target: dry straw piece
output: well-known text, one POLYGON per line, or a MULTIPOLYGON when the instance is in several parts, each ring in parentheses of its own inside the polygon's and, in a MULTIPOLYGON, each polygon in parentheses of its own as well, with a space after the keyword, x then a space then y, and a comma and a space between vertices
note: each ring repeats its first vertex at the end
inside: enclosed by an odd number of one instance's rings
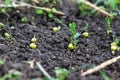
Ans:
MULTIPOLYGON (((24 2, 20 2, 15 0, 16 1, 12 1, 12 4, 6 6, 5 4, 0 4, 0 8, 3 7, 26 7, 24 6, 28 7, 32 7, 38 9, 40 9, 44 11, 49 12, 51 11, 51 9, 46 7, 42 7, 34 6, 30 4, 24 2)), ((65 13, 64 13, 60 11, 55 10, 57 11, 53 11, 53 13, 58 15, 65 16, 65 13)))
POLYGON ((95 5, 86 0, 77 0, 89 6, 90 7, 95 9, 105 15, 111 17, 113 17, 111 14, 101 9, 95 5))
POLYGON ((105 68, 107 66, 112 64, 116 62, 120 59, 120 56, 118 56, 116 57, 111 59, 105 62, 104 62, 97 66, 91 69, 87 70, 87 71, 82 73, 81 76, 85 76, 89 74, 91 74, 95 72, 100 70, 101 69, 105 68))

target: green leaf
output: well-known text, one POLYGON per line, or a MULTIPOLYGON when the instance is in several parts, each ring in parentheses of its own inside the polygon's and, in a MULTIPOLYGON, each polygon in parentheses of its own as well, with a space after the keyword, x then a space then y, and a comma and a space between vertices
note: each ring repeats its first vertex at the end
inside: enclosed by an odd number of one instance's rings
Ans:
POLYGON ((115 1, 116 0, 108 0, 103 2, 105 3, 103 4, 107 5, 113 9, 115 9, 116 6, 115 1))
POLYGON ((88 31, 89 26, 88 22, 85 21, 85 27, 84 28, 87 33, 88 31))
POLYGON ((39 9, 37 9, 36 8, 35 13, 41 15, 39 14, 43 14, 43 10, 39 9))
POLYGON ((12 0, 5 0, 5 4, 8 5, 12 2, 9 2, 12 0))
POLYGON ((53 18, 54 17, 53 13, 49 13, 48 16, 49 18, 53 18))
POLYGON ((73 35, 77 34, 76 33, 76 24, 77 23, 73 22, 69 24, 69 27, 73 35))
POLYGON ((108 76, 105 72, 101 71, 99 71, 104 80, 114 80, 112 78, 108 77, 108 76))
POLYGON ((0 65, 3 65, 4 63, 4 61, 2 60, 0 60, 0 65))
POLYGON ((80 33, 78 32, 72 37, 75 39, 77 39, 80 35, 80 33))
POLYGON ((114 41, 117 45, 119 43, 119 39, 118 38, 114 38, 114 41))
POLYGON ((63 80, 68 76, 69 72, 67 69, 61 68, 57 68, 56 70, 55 68, 55 73, 57 78, 55 79, 59 80, 63 80))

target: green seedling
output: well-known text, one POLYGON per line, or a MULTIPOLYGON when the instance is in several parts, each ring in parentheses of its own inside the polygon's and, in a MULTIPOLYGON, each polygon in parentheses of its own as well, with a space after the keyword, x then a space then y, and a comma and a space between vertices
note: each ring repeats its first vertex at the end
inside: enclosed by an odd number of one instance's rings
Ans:
POLYGON ((53 18, 54 16, 53 12, 57 11, 55 10, 57 9, 53 7, 51 10, 51 11, 48 12, 48 16, 49 18, 53 18))
POLYGON ((99 72, 101 76, 102 76, 104 80, 114 80, 108 76, 104 71, 100 70, 99 72))
POLYGON ((4 26, 4 25, 1 21, 0 23, 0 27, 4 26))
POLYGON ((53 27, 52 30, 54 32, 56 32, 60 30, 62 28, 59 26, 57 27, 53 27))
POLYGON ((55 80, 66 80, 64 79, 68 76, 69 72, 67 69, 63 68, 57 68, 56 67, 55 72, 57 79, 55 80))
POLYGON ((4 34, 5 38, 10 39, 10 37, 11 37, 9 33, 5 32, 4 34))
POLYGON ((65 80, 65 79, 68 75, 70 73, 67 69, 63 68, 56 68, 55 71, 56 78, 44 78, 41 80, 65 80))
POLYGON ((4 25, 1 21, 0 24, 0 31, 1 31, 4 25))
POLYGON ((5 6, 5 7, 0 8, 0 10, 1 12, 6 14, 6 11, 9 11, 5 9, 9 8, 8 7, 8 5, 11 5, 11 0, 4 0, 5 6))
POLYGON ((111 44, 110 42, 110 48, 112 52, 113 55, 115 52, 115 51, 119 51, 120 49, 118 46, 119 42, 119 39, 118 38, 114 38, 114 40, 111 44))
POLYGON ((35 12, 36 14, 40 15, 44 13, 43 10, 39 9, 36 9, 35 12))
POLYGON ((34 43, 30 43, 30 45, 29 45, 31 49, 36 49, 37 45, 34 43))
POLYGON ((107 34, 110 35, 108 34, 112 33, 111 23, 111 19, 108 17, 105 18, 107 29, 107 34))
POLYGON ((36 43, 37 41, 37 39, 35 35, 34 35, 32 39, 31 38, 31 42, 36 43))
POLYGON ((54 6, 57 2, 59 0, 51 0, 53 1, 47 0, 42 1, 45 3, 47 3, 51 6, 54 6))
POLYGON ((80 33, 76 31, 76 24, 77 23, 73 22, 69 24, 69 28, 72 34, 71 38, 71 42, 68 46, 69 49, 72 50, 76 48, 77 46, 78 40, 77 39, 80 35, 80 33))
POLYGON ((21 22, 28 22, 28 18, 27 17, 23 17, 22 19, 21 17, 21 22))
POLYGON ((4 63, 4 61, 2 60, 0 60, 0 65, 3 65, 4 63))
POLYGON ((11 70, 10 72, 9 70, 9 73, 4 75, 3 77, 0 77, 0 80, 18 80, 19 76, 20 78, 21 73, 20 72, 15 70, 11 70))
POLYGON ((15 39, 7 32, 5 32, 4 35, 5 38, 9 40, 15 41, 15 39))
POLYGON ((86 21, 85 24, 84 31, 86 31, 81 34, 85 37, 89 37, 89 32, 88 31, 89 25, 86 21))

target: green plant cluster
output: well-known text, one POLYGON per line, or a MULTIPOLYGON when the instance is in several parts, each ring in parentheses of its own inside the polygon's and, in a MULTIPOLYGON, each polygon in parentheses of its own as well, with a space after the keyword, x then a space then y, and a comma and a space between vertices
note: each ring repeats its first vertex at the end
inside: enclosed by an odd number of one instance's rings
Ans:
POLYGON ((77 40, 80 35, 80 33, 76 31, 76 24, 77 23, 73 22, 69 24, 69 29, 71 32, 72 33, 70 45, 69 43, 68 48, 70 49, 75 49, 77 46, 78 40, 77 40))
POLYGON ((56 78, 48 78, 46 77, 41 80, 65 80, 65 79, 68 75, 70 73, 67 69, 63 68, 56 68, 54 72, 55 72, 56 78))
MULTIPOLYGON (((120 4, 120 0, 95 0, 95 2, 93 4, 104 10, 111 12, 111 14, 115 15, 120 14, 120 6, 119 6, 120 4), (116 12, 113 12, 113 10, 116 10, 116 12)), ((100 12, 95 12, 97 11, 91 8, 85 4, 80 1, 82 0, 77 0, 77 2, 79 6, 80 13, 83 15, 86 15, 91 16, 91 15, 99 13, 100 12)))

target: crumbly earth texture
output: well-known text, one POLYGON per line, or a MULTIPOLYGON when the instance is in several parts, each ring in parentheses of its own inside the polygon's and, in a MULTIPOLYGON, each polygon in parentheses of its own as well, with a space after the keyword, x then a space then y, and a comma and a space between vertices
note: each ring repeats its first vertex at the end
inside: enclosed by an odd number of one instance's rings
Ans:
MULTIPOLYGON (((77 70, 75 70, 69 74, 65 80, 103 80, 103 78, 98 71, 93 74, 89 75, 84 78, 83 79, 80 75, 82 71, 85 71, 90 68, 90 65, 97 65, 103 62, 119 55, 120 55, 120 51, 116 51, 114 55, 111 52, 110 47, 110 43, 113 42, 113 34, 107 35, 106 31, 107 31, 105 20, 105 16, 101 14, 90 16, 83 16, 80 14, 74 14, 70 13, 71 11, 65 16, 61 16, 57 15, 54 17, 59 17, 59 18, 66 26, 60 24, 52 19, 47 17, 47 15, 36 15, 33 8, 25 8, 25 10, 21 10, 13 9, 12 12, 7 12, 8 15, 1 13, 0 14, 0 22, 2 22, 6 25, 3 27, 5 28, 0 31, 0 59, 4 60, 5 62, 4 64, 0 66, 0 77, 4 76, 6 74, 11 70, 13 69, 18 70, 22 74, 19 79, 20 80, 30 80, 36 78, 40 78, 44 77, 43 73, 39 70, 36 64, 35 63, 33 68, 29 67, 31 66, 26 62, 34 60, 36 62, 40 62, 41 64, 44 68, 51 76, 55 77, 55 75, 54 71, 55 67, 65 68, 69 70, 70 70, 74 68, 77 70), (79 32, 83 32, 83 29, 85 25, 86 20, 89 24, 89 37, 85 38, 81 35, 78 39, 78 44, 76 49, 74 50, 70 50, 68 49, 68 45, 70 42, 71 33, 68 28, 68 24, 72 22, 76 22, 77 24, 77 31, 79 32), (34 49, 31 49, 29 46, 34 35, 36 35, 37 40, 36 45, 38 46, 34 49), (3 34, 4 32, 8 32, 14 40, 8 39, 5 38, 3 34), (52 27, 56 27, 54 26, 61 26, 61 28, 59 31, 55 32, 52 31, 52 27), (20 21, 22 17, 27 17, 29 21, 24 23, 20 21)), ((114 80, 120 80, 120 61, 117 61, 117 62, 113 64, 108 66, 104 69, 103 70, 108 76, 114 80)), ((112 29, 114 34, 120 39, 120 24, 119 19, 114 19, 112 23, 111 24, 112 29)), ((58 5, 57 8, 63 11, 64 13, 64 9, 61 8, 60 9, 58 5)), ((66 6, 68 5, 64 5, 64 7, 66 6)))

